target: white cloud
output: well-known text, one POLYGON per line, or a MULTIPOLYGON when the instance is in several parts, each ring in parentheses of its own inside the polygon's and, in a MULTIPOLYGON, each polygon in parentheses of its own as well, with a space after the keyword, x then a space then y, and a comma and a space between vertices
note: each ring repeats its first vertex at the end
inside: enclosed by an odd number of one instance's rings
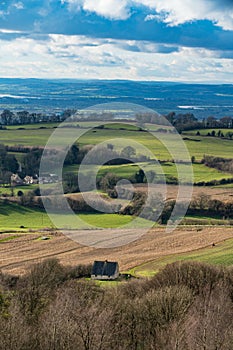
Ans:
POLYGON ((1 52, 5 52, 0 57, 0 76, 4 77, 26 77, 49 78, 66 78, 115 79, 181 81, 198 82, 232 82, 233 60, 221 58, 217 52, 204 49, 188 48, 180 47, 179 51, 175 51, 168 54, 161 52, 161 48, 149 43, 130 41, 106 39, 95 39, 84 36, 78 36, 54 35, 48 35, 46 41, 38 38, 22 37, 8 41, 0 39, 1 52), (140 51, 128 50, 130 46, 138 47, 140 51))
POLYGON ((24 8, 24 6, 22 2, 17 2, 12 5, 12 6, 19 10, 25 9, 24 8))
POLYGON ((145 17, 145 21, 153 21, 153 20, 157 21, 161 21, 161 16, 157 15, 150 14, 145 17))
POLYGON ((62 4, 63 3, 67 2, 69 4, 70 10, 80 10, 80 8, 82 8, 86 11, 94 12, 95 13, 103 17, 115 20, 123 20, 127 19, 130 15, 130 13, 127 4, 128 6, 128 1, 126 0, 97 0, 99 1, 93 0, 62 0, 62 4))
POLYGON ((162 20, 169 25, 178 25, 187 22, 195 20, 204 19, 210 20, 216 24, 226 29, 233 30, 233 5, 231 0, 194 0, 171 0, 167 1, 161 0, 134 0, 135 3, 142 4, 149 7, 154 10, 161 15, 161 20, 162 20))
POLYGON ((24 33, 22 31, 14 30, 7 29, 3 28, 0 28, 0 33, 5 34, 19 34, 24 33))
POLYGON ((130 9, 138 5, 143 5, 157 12, 146 16, 146 20, 159 19, 171 26, 175 26, 187 22, 195 20, 205 19, 209 20, 225 29, 233 30, 233 9, 232 0, 152 0, 61 0, 62 3, 68 3, 71 10, 76 10, 82 8, 87 11, 93 12, 101 16, 115 20, 117 19, 126 20, 130 15, 130 9))
POLYGON ((99 1, 93 0, 85 0, 83 6, 84 10, 92 11, 95 12, 101 16, 113 19, 119 19, 123 20, 128 18, 130 14, 128 9, 127 8, 127 0, 97 0, 99 1))

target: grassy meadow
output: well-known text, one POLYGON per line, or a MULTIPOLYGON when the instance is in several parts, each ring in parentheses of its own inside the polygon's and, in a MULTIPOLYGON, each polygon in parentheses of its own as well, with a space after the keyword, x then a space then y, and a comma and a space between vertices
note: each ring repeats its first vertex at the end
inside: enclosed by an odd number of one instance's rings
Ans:
POLYGON ((11 196, 13 193, 13 196, 17 196, 18 192, 21 191, 25 194, 36 189, 39 185, 33 184, 31 185, 20 186, 14 187, 0 187, 0 196, 7 195, 11 196))
MULTIPOLYGON (((46 212, 42 210, 33 208, 24 207, 13 203, 7 204, 0 203, 0 231, 11 230, 15 231, 19 231, 23 229, 33 229, 54 228, 54 226, 46 212)), ((128 224, 133 220, 132 216, 125 215, 111 214, 98 214, 77 214, 78 217, 86 223, 95 227, 112 228, 116 228, 128 224)), ((65 225, 61 228, 72 228, 73 224, 76 228, 76 221, 75 216, 68 215, 62 214, 57 214, 57 219, 65 225)), ((145 227, 147 223, 147 220, 142 219, 138 218, 138 223, 140 227, 145 227)), ((79 229, 83 228, 81 224, 80 225, 79 229)))
POLYGON ((206 136, 214 130, 217 136, 218 131, 220 130, 224 135, 229 132, 233 132, 233 129, 231 128, 223 129, 225 128, 208 128, 206 129, 191 130, 183 132, 183 134, 192 135, 196 135, 197 132, 199 132, 201 136, 206 136))
MULTIPOLYGON (((169 160, 171 156, 165 146, 160 142, 155 133, 155 138, 151 133, 137 131, 137 126, 131 125, 112 124, 110 129, 96 129, 88 130, 83 136, 79 137, 85 130, 83 128, 92 127, 93 122, 79 122, 80 128, 75 129, 75 133, 77 134, 78 142, 81 146, 89 144, 98 144, 104 141, 109 141, 110 144, 112 138, 121 138, 127 141, 127 145, 130 141, 130 140, 141 143, 153 152, 153 154, 160 160, 169 160)), ((54 130, 57 124, 53 123, 46 124, 25 125, 22 130, 17 126, 8 127, 7 130, 0 130, 0 143, 7 145, 36 146, 44 146, 54 130)), ((212 137, 196 136, 192 136, 192 138, 186 138, 185 143, 191 156, 195 156, 197 160, 201 160, 204 154, 228 158, 232 158, 232 140, 228 140, 212 137)), ((64 137, 61 136, 60 140, 61 144, 65 144, 68 136, 74 132, 74 129, 64 128, 64 137)), ((174 147, 171 136, 170 146, 174 147)), ((166 139, 166 134, 160 134, 166 139)))
MULTIPOLYGON (((177 166, 173 163, 169 162, 162 164, 162 172, 158 166, 148 163, 138 163, 138 165, 132 165, 110 166, 103 166, 100 171, 101 176, 106 173, 109 172, 115 173, 116 175, 124 177, 129 178, 135 174, 139 170, 140 166, 147 171, 155 171, 158 176, 162 175, 164 174, 167 180, 170 177, 178 177, 177 166)), ((231 174, 221 172, 215 169, 206 167, 204 164, 193 164, 194 180, 196 182, 202 181, 219 180, 223 178, 232 178, 231 174)), ((184 181, 188 178, 184 175, 186 175, 188 166, 182 163, 179 167, 180 172, 182 181, 184 181)))

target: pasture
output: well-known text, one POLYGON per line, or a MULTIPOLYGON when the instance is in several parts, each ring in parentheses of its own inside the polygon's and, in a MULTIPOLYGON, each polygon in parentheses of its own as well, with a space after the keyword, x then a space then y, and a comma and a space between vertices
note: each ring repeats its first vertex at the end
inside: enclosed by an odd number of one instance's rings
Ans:
POLYGON ((0 185, 0 196, 6 195, 11 196, 11 195, 16 196, 17 196, 19 191, 23 192, 23 194, 25 194, 36 189, 40 185, 33 184, 32 185, 28 185, 13 187, 5 187, 7 186, 1 187, 0 185))
POLYGON ((197 132, 199 132, 201 136, 207 136, 207 134, 212 132, 214 130, 216 134, 217 135, 220 130, 224 135, 229 132, 233 132, 233 129, 231 128, 225 128, 227 129, 221 128, 208 128, 206 129, 200 129, 200 130, 198 129, 186 131, 183 132, 183 134, 192 135, 196 135, 197 132))
MULTIPOLYGON (((46 212, 42 210, 38 209, 25 207, 18 205, 14 203, 8 204, 4 203, 0 203, 0 231, 4 231, 9 230, 15 231, 29 229, 35 230, 44 228, 53 229, 54 226, 46 212)), ((132 216, 125 215, 111 214, 94 214, 77 214, 77 217, 84 221, 83 227, 81 221, 80 223, 79 229, 84 228, 86 223, 94 227, 115 228, 128 224, 133 220, 132 216)), ((55 214, 55 218, 59 219, 60 227, 70 229, 68 228, 77 227, 76 219, 76 215, 60 214, 55 214)), ((139 227, 145 227, 147 223, 147 220, 139 219, 139 227)))
MULTIPOLYGON (((166 139, 163 133, 155 133, 155 138, 152 134, 145 132, 135 131, 136 126, 116 124, 112 124, 111 129, 96 129, 88 130, 84 135, 80 137, 81 133, 86 130, 79 128, 72 129, 68 128, 63 129, 64 137, 60 137, 59 141, 61 145, 65 144, 67 139, 74 131, 77 136, 78 144, 82 145, 93 144, 93 145, 98 144, 104 141, 111 143, 111 139, 115 138, 119 138, 124 140, 126 144, 130 144, 130 140, 141 143, 146 147, 151 150, 158 160, 167 160, 171 159, 171 156, 166 148, 156 136, 161 136, 166 139)), ((0 142, 6 145, 37 146, 44 146, 54 130, 53 124, 49 126, 45 124, 44 128, 39 127, 40 124, 35 124, 35 128, 26 125, 22 131, 19 127, 10 127, 6 130, 0 130, 0 142)), ((201 160, 204 154, 228 158, 232 158, 232 141, 213 137, 192 136, 192 138, 186 138, 185 143, 190 153, 190 156, 195 156, 197 160, 201 160)), ((170 147, 174 147, 172 136, 169 142, 170 147)), ((182 160, 182 154, 180 156, 182 160)))
MULTIPOLYGON (((147 163, 140 163, 131 165, 125 164, 127 165, 113 166, 102 166, 99 172, 99 176, 102 176, 107 173, 110 172, 124 178, 131 178, 138 171, 140 167, 146 171, 156 171, 157 176, 161 177, 163 175, 168 179, 172 177, 178 178, 178 171, 179 171, 181 181, 185 182, 189 179, 187 176, 187 172, 188 166, 184 164, 180 164, 178 170, 175 163, 168 162, 161 164, 162 169, 155 164, 147 163)), ((209 168, 202 164, 193 164, 194 182, 198 182, 203 181, 207 182, 213 180, 219 180, 223 178, 232 178, 232 175, 228 173, 224 173, 217 170, 213 168, 209 168)))

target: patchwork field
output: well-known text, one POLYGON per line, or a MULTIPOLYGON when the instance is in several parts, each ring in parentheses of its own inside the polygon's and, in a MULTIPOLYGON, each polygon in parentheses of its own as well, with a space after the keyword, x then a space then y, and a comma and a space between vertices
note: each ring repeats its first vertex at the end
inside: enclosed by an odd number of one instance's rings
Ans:
MULTIPOLYGON (((0 204, 0 267, 5 272, 21 274, 33 263, 49 257, 58 257, 61 262, 66 265, 74 265, 80 263, 90 263, 97 259, 117 260, 120 264, 121 271, 129 271, 137 276, 151 276, 168 263, 178 260, 197 260, 226 265, 233 265, 233 256, 231 252, 233 248, 233 231, 232 227, 181 226, 172 233, 166 233, 164 228, 156 226, 144 236, 132 243, 119 248, 105 249, 97 249, 81 246, 55 230, 51 221, 44 211, 19 206, 15 204, 0 204), (44 235, 48 236, 48 240, 41 239, 44 235)), ((141 143, 151 150, 159 160, 170 160, 171 156, 165 146, 155 137, 148 133, 136 131, 138 127, 124 126, 124 130, 116 125, 109 129, 96 129, 88 131, 78 141, 80 145, 98 144, 104 141, 111 143, 112 138, 119 138, 129 143, 132 140, 141 143)), ((44 146, 57 124, 53 124, 38 124, 26 126, 22 129, 18 127, 10 127, 6 130, 0 130, 0 142, 7 145, 44 146)), ((228 158, 232 158, 232 141, 213 137, 197 136, 194 132, 187 135, 182 135, 191 156, 195 156, 196 160, 201 160, 204 154, 228 158)), ((148 163, 140 163, 132 165, 110 166, 103 166, 99 172, 99 177, 110 172, 125 178, 129 178, 135 175, 140 166, 149 171, 153 170, 159 175, 164 173, 167 179, 177 176, 177 170, 174 164, 168 161, 159 169, 148 163)), ((113 214, 79 214, 80 218, 90 225, 105 227, 102 234, 107 236, 109 228, 114 229, 131 222, 132 217, 113 214)), ((203 193, 225 202, 230 202, 233 198, 233 184, 215 187, 193 187, 193 197, 203 193)), ((232 174, 219 172, 215 169, 208 168, 202 164, 193 164, 195 182, 217 180, 224 178, 231 178, 232 174)), ((167 185, 167 199, 175 199, 177 194, 177 186, 167 185)), ((64 228, 68 230, 73 220, 68 216, 59 214, 60 219, 65 223, 64 228)), ((94 123, 81 123, 81 128, 77 128, 77 137, 94 123)), ((145 223, 142 218, 135 230, 130 231, 131 236, 143 229, 145 223)), ((74 133, 72 129, 64 129, 64 134, 60 141, 65 144, 69 136, 69 132, 74 133)), ((80 233, 84 235, 94 235, 100 233, 96 230, 86 231, 80 226, 80 233)), ((25 193, 36 186, 29 186, 15 189, 14 194, 21 190, 25 193)), ((64 168, 66 172, 77 172, 78 166, 64 168)), ((209 218, 188 218, 188 219, 203 222, 203 219, 208 223, 209 218)), ((181 165, 181 171, 185 181, 186 165, 181 165)), ((184 186, 182 192, 184 196, 192 189, 184 186)), ((137 189, 146 192, 146 186, 140 184, 137 189)), ((15 153, 19 161, 24 157, 22 153, 15 153)), ((4 193, 5 189, 0 188, 0 196, 4 193)), ((119 233, 125 234, 124 230, 120 228, 119 233)), ((10 187, 7 193, 11 194, 10 187)), ((156 187, 155 191, 160 191, 156 187)), ((73 193, 73 197, 78 195, 73 193)))
MULTIPOLYGON (((123 129, 119 125, 114 128, 114 134, 112 129, 93 129, 85 133, 78 141, 79 145, 96 144, 113 139, 114 138, 121 138, 125 140, 139 142, 150 149, 155 154, 158 159, 165 160, 172 158, 165 146, 160 142, 155 133, 155 137, 149 133, 131 130, 135 128, 134 126, 123 125, 123 129)), ((0 138, 2 144, 9 145, 40 146, 44 146, 52 133, 56 124, 46 125, 38 127, 39 124, 35 124, 35 128, 31 126, 25 126, 21 129, 14 127, 9 128, 6 130, 0 130, 0 138)), ((192 136, 192 138, 187 138, 185 142, 189 151, 191 156, 195 156, 197 160, 201 160, 204 154, 229 158, 232 158, 232 140, 229 140, 212 137, 192 136)), ((64 137, 60 139, 61 144, 66 143, 67 137, 74 132, 74 129, 64 129, 64 137)), ((75 131, 77 138, 86 130, 78 127, 75 131)), ((89 127, 85 123, 82 127, 89 127)), ((94 124, 90 124, 91 127, 94 124)))

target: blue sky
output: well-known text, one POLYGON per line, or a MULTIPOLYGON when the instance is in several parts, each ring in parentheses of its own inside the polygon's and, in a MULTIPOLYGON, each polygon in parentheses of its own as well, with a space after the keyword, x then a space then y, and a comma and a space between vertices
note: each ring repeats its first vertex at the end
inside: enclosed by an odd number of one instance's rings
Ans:
POLYGON ((144 80, 175 81, 221 83, 232 83, 233 67, 233 0, 75 0, 8 0, 0 2, 0 77, 74 78, 87 79, 121 79, 144 80))

